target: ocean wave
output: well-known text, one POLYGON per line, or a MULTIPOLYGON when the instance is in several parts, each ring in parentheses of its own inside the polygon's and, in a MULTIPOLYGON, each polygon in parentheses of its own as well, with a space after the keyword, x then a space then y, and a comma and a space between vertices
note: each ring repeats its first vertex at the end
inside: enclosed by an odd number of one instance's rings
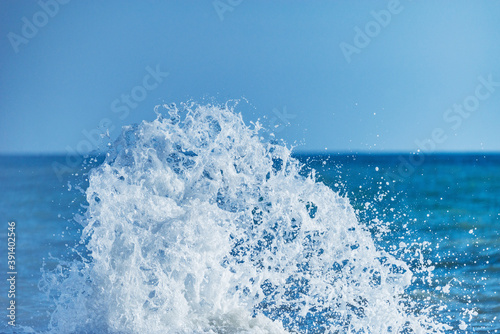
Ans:
POLYGON ((260 124, 246 125, 230 106, 198 105, 193 103, 180 106, 161 106, 157 108, 158 116, 154 121, 126 127, 102 165, 91 171, 86 192, 88 206, 81 221, 84 226, 80 243, 85 251, 78 260, 59 263, 57 270, 45 272, 41 287, 55 300, 49 331, 71 333, 411 333, 441 333, 448 327, 434 320, 429 309, 419 309, 405 293, 412 283, 412 272, 406 263, 378 247, 368 230, 359 222, 349 200, 316 180, 314 174, 302 175, 302 166, 286 146, 262 141, 260 124))

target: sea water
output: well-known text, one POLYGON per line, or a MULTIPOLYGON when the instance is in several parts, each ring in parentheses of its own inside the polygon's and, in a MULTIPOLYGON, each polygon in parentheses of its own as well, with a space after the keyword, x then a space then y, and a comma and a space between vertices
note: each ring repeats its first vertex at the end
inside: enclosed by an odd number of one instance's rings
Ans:
MULTIPOLYGON (((6 241, 7 221, 16 220, 18 230, 17 332, 86 333, 439 333, 496 332, 500 330, 500 225, 500 157, 495 155, 423 155, 418 158, 399 155, 294 155, 286 145, 267 141, 259 123, 248 125, 228 106, 191 105, 159 107, 157 120, 126 127, 105 157, 89 158, 59 179, 54 167, 67 163, 68 156, 0 157, 0 217, 6 226, 2 232, 6 241)), ((3 322, 5 332, 15 332, 3 322)), ((8 303, 2 292, 2 306, 8 303)))

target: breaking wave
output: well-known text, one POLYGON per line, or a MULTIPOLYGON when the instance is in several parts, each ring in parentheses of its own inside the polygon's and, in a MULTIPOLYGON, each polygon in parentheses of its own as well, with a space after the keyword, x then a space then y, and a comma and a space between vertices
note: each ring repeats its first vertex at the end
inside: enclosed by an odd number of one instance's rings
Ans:
POLYGON ((286 146, 262 141, 259 123, 246 126, 241 117, 228 106, 192 105, 158 107, 156 120, 126 127, 104 162, 90 173, 86 194, 88 206, 80 221, 83 225, 79 258, 73 261, 61 262, 55 270, 45 272, 41 287, 56 300, 49 328, 51 332, 80 333, 397 333, 440 333, 447 328, 416 306, 404 292, 412 285, 412 272, 406 263, 378 247, 368 230, 361 224, 348 200, 315 179, 314 173, 303 173, 303 168, 286 146))

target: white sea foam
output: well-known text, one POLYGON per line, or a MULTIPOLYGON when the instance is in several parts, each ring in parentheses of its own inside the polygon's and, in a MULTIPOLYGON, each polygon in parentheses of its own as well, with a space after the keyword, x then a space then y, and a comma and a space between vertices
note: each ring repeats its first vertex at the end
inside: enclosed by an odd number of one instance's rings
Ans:
POLYGON ((411 283, 412 274, 406 264, 376 246, 371 236, 358 221, 349 201, 315 180, 314 175, 302 176, 300 163, 290 156, 290 150, 284 146, 261 142, 258 127, 247 127, 240 116, 227 107, 193 105, 183 105, 181 113, 176 107, 163 106, 157 120, 125 128, 111 153, 102 165, 91 172, 86 194, 89 205, 83 218, 82 242, 89 252, 79 260, 60 264, 57 270, 44 275, 43 288, 56 298, 50 329, 58 333, 278 333, 285 332, 318 333, 441 333, 444 327, 425 314, 414 312, 405 292, 411 283))

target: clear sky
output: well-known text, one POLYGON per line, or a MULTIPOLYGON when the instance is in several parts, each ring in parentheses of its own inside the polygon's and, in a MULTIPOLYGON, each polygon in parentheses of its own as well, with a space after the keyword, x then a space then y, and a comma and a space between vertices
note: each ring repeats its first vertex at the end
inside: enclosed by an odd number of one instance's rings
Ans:
POLYGON ((300 151, 388 152, 417 151, 419 142, 435 151, 500 151, 500 3, 495 1, 285 1, 253 0, 161 1, 157 0, 113 1, 42 0, 38 1, 0 1, 0 153, 47 153, 83 150, 95 135, 109 127, 111 137, 117 137, 121 126, 155 118, 154 105, 191 100, 224 102, 230 99, 246 98, 249 103, 240 103, 238 109, 246 121, 261 120, 265 127, 276 127, 276 136, 297 144, 300 151))

